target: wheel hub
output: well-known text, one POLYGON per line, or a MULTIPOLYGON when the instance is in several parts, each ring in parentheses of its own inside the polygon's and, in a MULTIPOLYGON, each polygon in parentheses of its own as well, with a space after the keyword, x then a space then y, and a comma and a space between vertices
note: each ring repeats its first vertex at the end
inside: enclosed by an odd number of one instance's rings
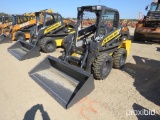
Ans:
POLYGON ((126 54, 123 54, 120 60, 121 65, 123 65, 125 62, 126 58, 126 54))
POLYGON ((108 70, 109 66, 109 63, 111 62, 107 61, 106 62, 103 66, 103 74, 104 74, 108 73, 109 69, 108 70))
POLYGON ((47 46, 48 49, 53 49, 53 47, 51 43, 48 43, 47 46))

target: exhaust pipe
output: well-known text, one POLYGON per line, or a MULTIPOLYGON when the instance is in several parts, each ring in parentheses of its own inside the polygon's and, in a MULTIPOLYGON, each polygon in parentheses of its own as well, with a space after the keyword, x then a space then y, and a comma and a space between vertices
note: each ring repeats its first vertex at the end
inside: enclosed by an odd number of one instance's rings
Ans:
POLYGON ((57 58, 49 56, 48 56, 43 60, 29 72, 29 76, 36 82, 47 92, 62 106, 66 109, 70 107, 80 100, 86 96, 91 93, 95 86, 94 87, 94 82, 93 75, 88 72, 87 72, 82 69, 72 65, 57 58))

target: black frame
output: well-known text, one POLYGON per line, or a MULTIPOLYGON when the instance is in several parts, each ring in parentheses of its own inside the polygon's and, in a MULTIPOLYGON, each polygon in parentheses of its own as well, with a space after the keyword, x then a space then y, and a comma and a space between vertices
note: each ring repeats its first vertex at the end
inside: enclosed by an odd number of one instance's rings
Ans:
MULTIPOLYGON (((65 52, 64 61, 69 62, 73 62, 77 64, 86 71, 89 72, 91 72, 91 66, 94 60, 98 55, 101 52, 105 52, 109 54, 113 52, 119 48, 117 47, 121 44, 122 40, 120 37, 122 36, 122 30, 122 26, 119 26, 119 14, 118 10, 114 9, 105 6, 101 6, 100 5, 101 9, 93 10, 92 8, 98 6, 84 6, 77 8, 78 12, 77 19, 77 23, 76 32, 73 38, 73 40, 71 40, 66 44, 67 46, 65 50, 65 52), (95 38, 99 36, 99 32, 101 25, 102 16, 106 10, 110 12, 115 12, 114 25, 113 23, 114 28, 115 29, 105 35, 101 40, 102 41, 96 41, 95 38), (78 29, 82 21, 83 11, 86 10, 91 11, 96 13, 96 17, 97 16, 95 25, 93 25, 79 31, 78 29), (88 45, 86 41, 85 46, 84 48, 84 44, 82 48, 78 47, 77 46, 78 35, 84 34, 91 31, 92 30, 96 33, 93 40, 92 40, 88 45), (102 43, 104 39, 105 38, 116 31, 116 30, 120 30, 119 35, 121 35, 119 38, 115 38, 112 40, 106 43, 108 45, 102 46, 102 43), (72 58, 72 53, 78 53, 78 52, 83 54, 84 55, 82 59, 75 60, 77 59, 73 57, 72 58), (95 29, 96 31, 93 30, 95 29), (70 42, 71 41, 73 42, 70 42), (82 52, 79 52, 80 51, 82 52)), ((129 34, 129 33, 130 32, 126 33, 129 34)), ((84 37, 83 39, 85 39, 84 37)))

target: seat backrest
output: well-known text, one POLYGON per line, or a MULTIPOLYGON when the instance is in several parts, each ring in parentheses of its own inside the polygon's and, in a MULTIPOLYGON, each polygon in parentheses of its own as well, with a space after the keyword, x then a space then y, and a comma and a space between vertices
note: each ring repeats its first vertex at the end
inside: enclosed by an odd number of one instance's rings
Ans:
POLYGON ((100 25, 99 34, 104 36, 111 32, 113 29, 112 27, 109 27, 105 25, 102 25, 101 27, 100 25))
POLYGON ((52 25, 56 22, 55 21, 54 19, 51 19, 46 22, 46 26, 52 25))

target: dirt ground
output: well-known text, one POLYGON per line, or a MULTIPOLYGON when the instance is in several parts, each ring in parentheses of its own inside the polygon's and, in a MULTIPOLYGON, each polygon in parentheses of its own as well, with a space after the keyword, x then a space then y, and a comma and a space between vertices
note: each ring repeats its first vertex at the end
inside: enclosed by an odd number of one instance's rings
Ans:
MULTIPOLYGON (((0 120, 65 120, 130 120, 160 120, 160 45, 156 43, 146 43, 142 42, 138 43, 133 42, 131 48, 131 53, 128 58, 125 66, 121 70, 113 69, 107 79, 103 81, 95 81, 95 88, 91 94, 90 94, 72 107, 66 110, 59 104, 36 83, 29 77, 28 72, 47 55, 50 55, 58 57, 60 54, 61 48, 58 48, 55 53, 47 54, 41 53, 41 56, 36 58, 22 61, 19 61, 7 52, 7 48, 13 43, 0 44, 0 82, 1 80, 0 89, 0 120), (155 115, 135 115, 134 112, 140 111, 144 110, 152 112, 156 111, 155 115)), ((132 36, 135 29, 131 28, 130 31, 132 36)))

